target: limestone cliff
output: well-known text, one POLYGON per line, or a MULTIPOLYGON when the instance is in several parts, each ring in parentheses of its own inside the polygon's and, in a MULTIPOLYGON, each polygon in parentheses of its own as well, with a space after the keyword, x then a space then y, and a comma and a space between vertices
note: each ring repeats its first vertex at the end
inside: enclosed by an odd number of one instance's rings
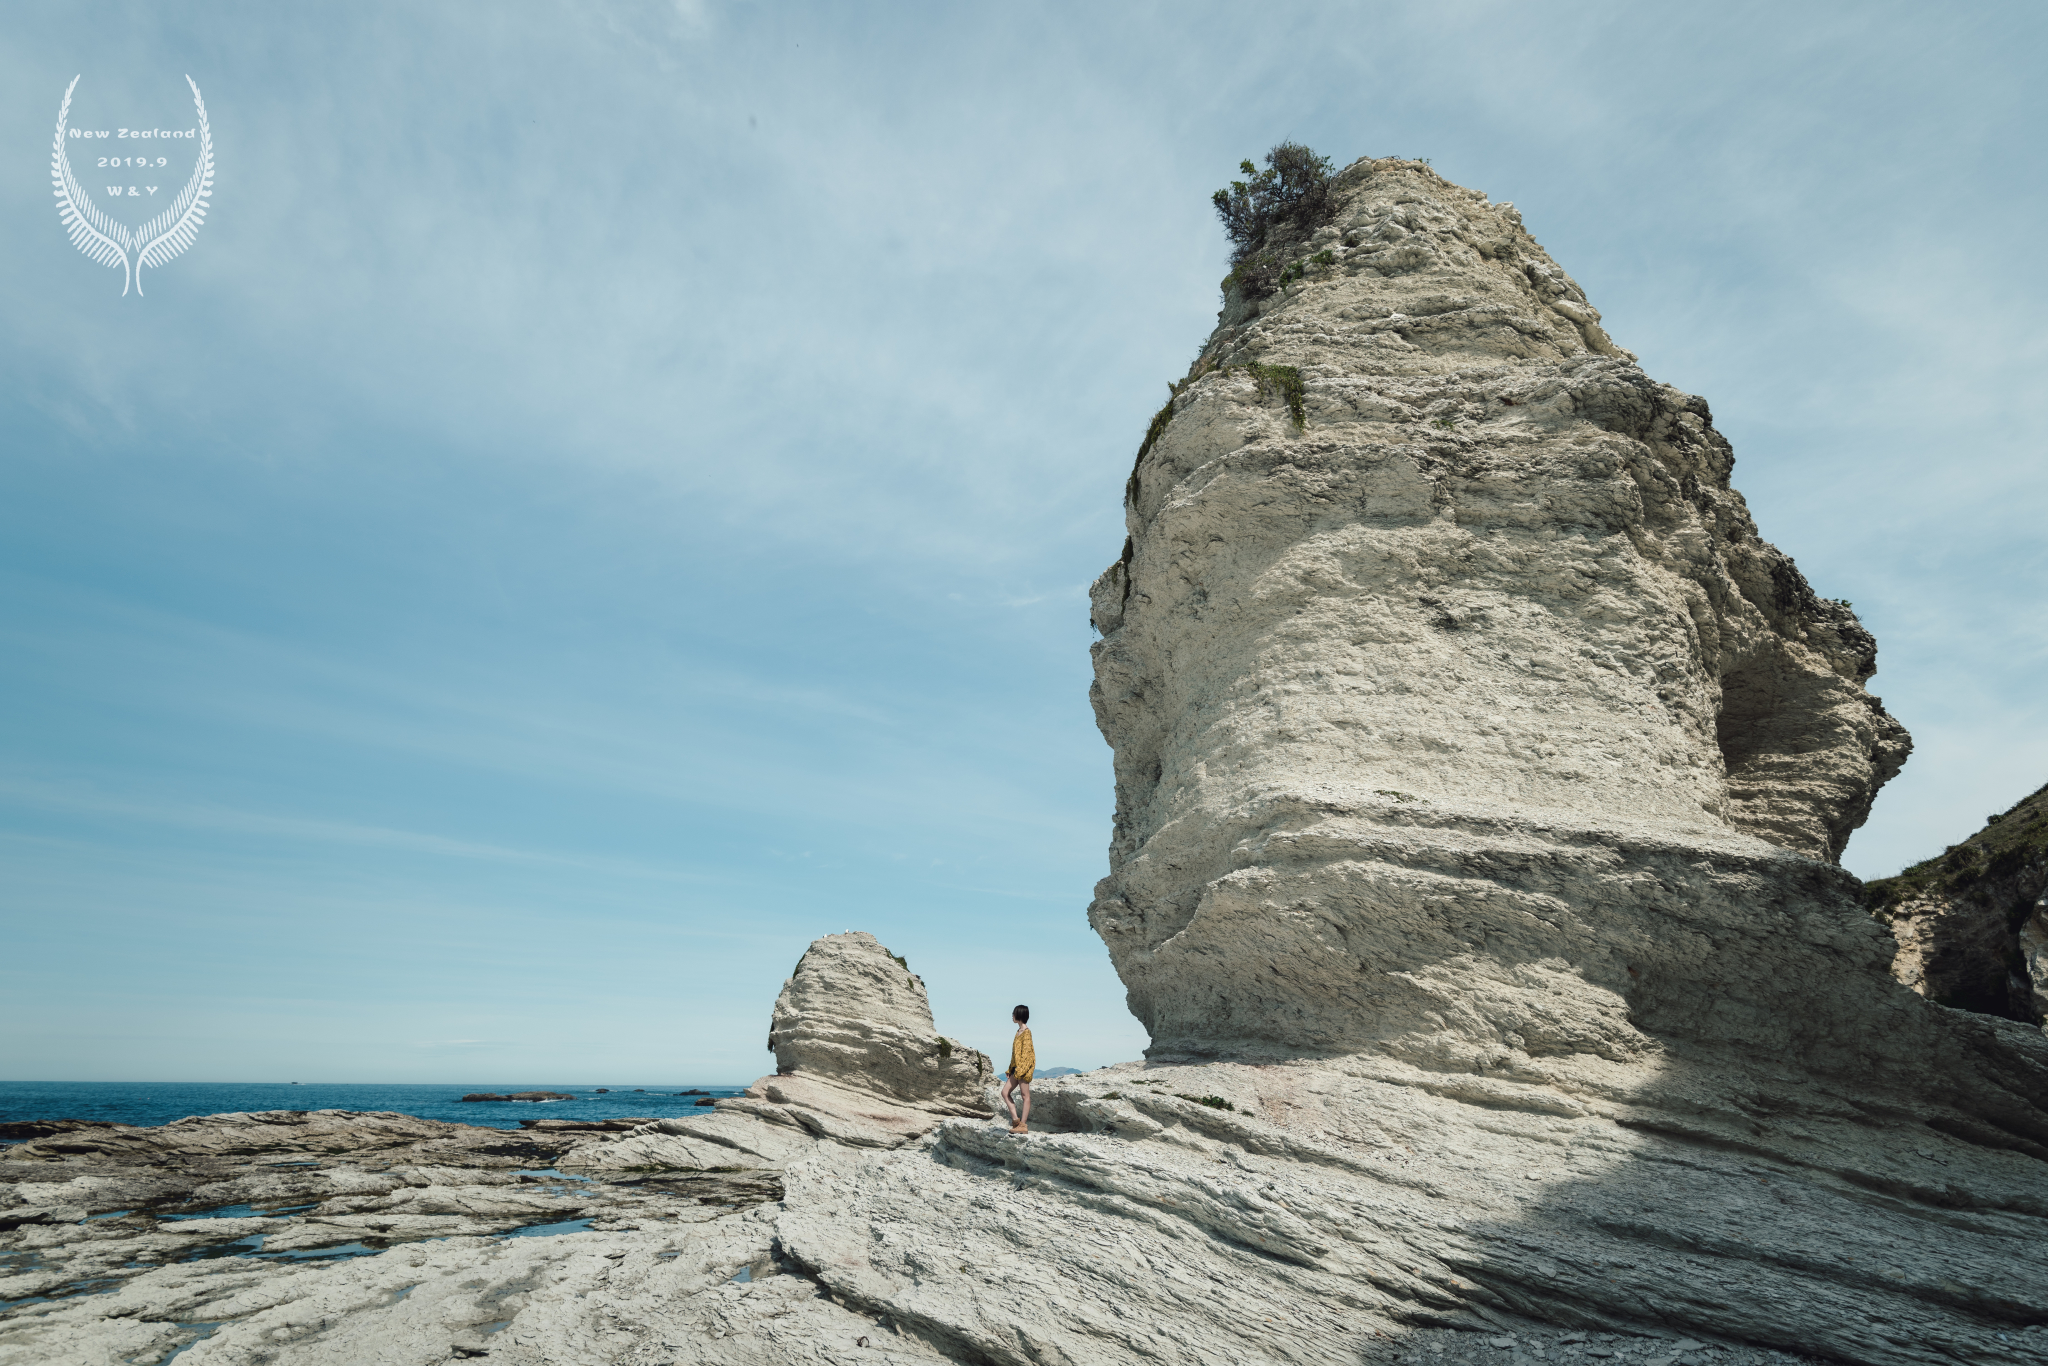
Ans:
POLYGON ((1634 1057, 1651 1046, 1631 1017, 1695 1015, 1703 966, 1739 985, 1758 1045, 1782 1047, 1800 1010, 1780 994, 1850 958, 1870 967, 1883 947, 1848 911, 1853 883, 1830 868, 1910 745, 1865 687, 1877 649, 1846 604, 1820 599, 1785 555, 1761 539, 1729 478, 1734 456, 1703 401, 1654 382, 1608 339, 1584 295, 1523 228, 1516 213, 1414 165, 1376 163, 1344 173, 1338 219, 1300 247, 1330 258, 1275 297, 1232 300, 1127 486, 1128 551, 1096 587, 1096 711, 1116 754, 1118 809, 1109 876, 1091 914, 1159 1047, 1207 1056, 1251 1045, 1344 1049, 1429 1038, 1540 1056, 1634 1057), (1836 923, 1823 945, 1802 946, 1758 900, 1765 886, 1789 888, 1836 923))
POLYGON ((1745 1360, 1757 1346, 1864 1364, 2048 1360, 2048 1041, 2033 1027, 1933 1005, 1889 977, 1892 943, 1834 860, 1908 742, 1865 687, 1876 649, 1845 604, 1821 599, 1750 523, 1705 403, 1647 379, 1513 214, 1413 163, 1377 161, 1344 172, 1326 230, 1271 242, 1279 293, 1229 300, 1217 330, 1148 433, 1128 486, 1126 552, 1094 587, 1098 717, 1115 750, 1118 805, 1110 869, 1090 913, 1154 1042, 1147 1060, 1038 1085, 1031 1137, 962 1119, 895 1151, 793 1164, 775 1236, 788 1270, 954 1362, 1032 1363, 1413 1361, 1425 1325, 1486 1329, 1488 1343, 1545 1357, 1567 1343, 1535 1321, 1614 1336, 1596 1351, 1667 1363, 1745 1360))

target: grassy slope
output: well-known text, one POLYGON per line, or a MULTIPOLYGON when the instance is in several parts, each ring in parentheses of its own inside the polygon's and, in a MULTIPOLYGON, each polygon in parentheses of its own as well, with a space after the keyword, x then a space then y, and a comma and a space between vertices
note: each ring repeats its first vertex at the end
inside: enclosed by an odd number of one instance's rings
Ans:
POLYGON ((1911 866, 1895 876, 1865 883, 1865 903, 1874 911, 1882 911, 1895 904, 1927 895, 1962 897, 1990 882, 2010 876, 2034 861, 2048 857, 2048 786, 2043 786, 2002 814, 1992 815, 1982 829, 1936 857, 1911 866))

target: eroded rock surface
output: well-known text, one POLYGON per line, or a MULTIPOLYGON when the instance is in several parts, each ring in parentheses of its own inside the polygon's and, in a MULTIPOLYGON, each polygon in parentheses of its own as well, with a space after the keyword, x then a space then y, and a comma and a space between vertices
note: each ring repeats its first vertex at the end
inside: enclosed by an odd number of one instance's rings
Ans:
POLYGON ((808 948, 775 1003, 770 1038, 780 1076, 815 1076, 920 1108, 963 1115, 986 1115, 980 1096, 992 1072, 987 1057, 937 1033, 923 982, 871 935, 859 931, 821 937, 808 948))
MULTIPOLYGON (((771 1174, 664 1170, 591 1178, 553 1167, 602 1136, 481 1129, 386 1113, 280 1111, 198 1117, 151 1129, 104 1124, 21 1125, 51 1130, 0 1152, 0 1363, 155 1362, 230 1321, 244 1347, 275 1346, 308 1334, 282 1329, 313 1302, 322 1316, 378 1307, 409 1283, 392 1281, 402 1268, 434 1266, 486 1271, 497 1262, 522 1266, 569 1254, 525 1251, 546 1238, 493 1238, 520 1230, 586 1228, 612 1234, 677 1230, 778 1199, 781 1185, 771 1174)), ((223 1340, 192 1350, 191 1360, 267 1360, 223 1340)), ((458 1336, 439 1340, 422 1360, 444 1360, 458 1336)))

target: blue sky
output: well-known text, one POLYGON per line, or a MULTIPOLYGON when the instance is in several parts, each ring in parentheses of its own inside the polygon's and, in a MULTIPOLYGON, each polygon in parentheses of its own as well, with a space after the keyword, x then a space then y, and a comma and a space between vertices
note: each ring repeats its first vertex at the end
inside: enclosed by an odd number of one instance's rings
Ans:
POLYGON ((1654 376, 1710 398, 1762 531, 1879 635, 1879 692, 1919 745, 1845 860, 1868 877, 1936 852, 2048 778, 2043 457, 2042 63, 2048 16, 2039 6, 1490 4, 1315 6, 666 5, 161 3, 17 8, 0 43, 7 176, 0 177, 0 404, 0 1076, 26 1079, 741 1082, 761 1072, 772 996, 812 936, 868 928, 925 975, 942 1030, 999 1052, 1010 1003, 1032 1001, 1042 1061, 1084 1067, 1136 1056, 1146 1042, 1083 915, 1109 837, 1110 761, 1089 714, 1085 585, 1121 547, 1120 487, 1147 418, 1212 326, 1225 246, 1206 199, 1241 159, 1291 137, 1336 157, 1407 154, 1517 207, 1654 376), (132 294, 68 244, 51 202, 47 160, 59 97, 76 74, 75 126, 192 125, 186 73, 205 91, 219 168, 212 214, 193 247, 132 294))

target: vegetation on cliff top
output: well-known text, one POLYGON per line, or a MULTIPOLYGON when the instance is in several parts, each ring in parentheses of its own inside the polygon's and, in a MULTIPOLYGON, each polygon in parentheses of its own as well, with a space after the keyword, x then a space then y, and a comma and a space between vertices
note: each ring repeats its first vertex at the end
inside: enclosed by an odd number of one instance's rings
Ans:
POLYGON ((1334 216, 1337 206, 1332 186, 1332 161, 1295 142, 1283 142, 1266 153, 1264 171, 1247 159, 1239 164, 1246 178, 1214 193, 1212 199, 1232 245, 1231 274, 1224 279, 1227 290, 1234 281, 1246 297, 1263 297, 1277 288, 1286 265, 1280 241, 1268 242, 1278 229, 1281 240, 1310 232, 1334 216))
POLYGON ((2043 786, 2005 812, 1990 816, 1982 829, 1934 858, 1915 864, 1895 876, 1865 883, 1864 902, 1873 912, 1881 912, 1898 903, 1929 895, 1958 896, 1967 894, 1990 882, 2011 876, 2034 861, 2048 858, 2048 786, 2043 786))

